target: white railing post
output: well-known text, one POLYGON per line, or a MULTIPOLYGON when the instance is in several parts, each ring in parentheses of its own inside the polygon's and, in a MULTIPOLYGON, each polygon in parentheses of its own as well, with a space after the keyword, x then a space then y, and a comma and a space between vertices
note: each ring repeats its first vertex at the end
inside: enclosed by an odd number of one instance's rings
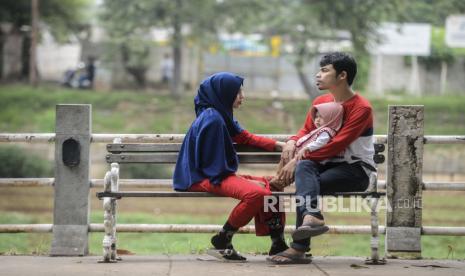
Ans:
MULTIPOLYGON (((104 216, 104 231, 105 233, 102 244, 103 248, 103 262, 115 262, 120 259, 117 255, 117 247, 116 226, 117 216, 116 218, 117 202, 117 198, 108 197, 103 198, 104 216)), ((110 171, 105 174, 104 181, 104 192, 119 192, 119 163, 112 163, 110 171)), ((113 144, 122 143, 122 138, 116 138, 113 140, 113 144)))
POLYGON ((388 207, 386 217, 386 254, 389 257, 412 258, 421 258, 421 246, 422 208, 421 204, 422 194, 422 173, 424 134, 424 106, 389 106, 388 154, 388 162, 386 188, 388 203, 388 207))
POLYGON ((89 173, 90 165, 91 119, 91 105, 56 105, 56 112, 55 168, 53 234, 53 238, 50 255, 55 256, 82 256, 88 254, 89 213, 90 209, 89 199, 90 183, 89 173))

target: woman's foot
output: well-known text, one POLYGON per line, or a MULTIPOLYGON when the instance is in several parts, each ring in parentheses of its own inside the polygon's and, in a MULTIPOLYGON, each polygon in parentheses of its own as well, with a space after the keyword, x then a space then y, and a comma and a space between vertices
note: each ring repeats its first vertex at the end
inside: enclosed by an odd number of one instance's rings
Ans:
POLYGON ((276 176, 272 178, 269 181, 270 186, 271 190, 276 191, 283 191, 284 187, 288 186, 284 180, 282 180, 278 179, 276 176))
POLYGON ((211 242, 214 248, 207 250, 207 254, 222 260, 227 261, 237 261, 241 262, 246 261, 246 258, 233 248, 232 241, 232 235, 226 235, 220 232, 211 238, 211 242))
POLYGON ((283 239, 279 241, 273 242, 269 251, 268 255, 271 256, 276 255, 276 254, 284 251, 288 249, 289 248, 283 239))
POLYGON ((233 249, 233 247, 230 239, 226 236, 220 234, 216 234, 211 238, 211 242, 214 248, 218 250, 223 249, 221 250, 228 249, 233 249))

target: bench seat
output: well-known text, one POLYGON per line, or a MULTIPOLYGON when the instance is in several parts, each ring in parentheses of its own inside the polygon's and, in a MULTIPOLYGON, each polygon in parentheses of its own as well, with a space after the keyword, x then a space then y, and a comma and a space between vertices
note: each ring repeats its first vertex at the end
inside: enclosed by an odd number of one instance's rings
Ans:
MULTIPOLYGON (((111 197, 115 198, 120 199, 124 197, 187 197, 185 198, 194 197, 222 197, 222 196, 206 192, 182 192, 160 191, 119 191, 117 192, 97 192, 96 194, 99 199, 107 197, 111 197)), ((363 198, 368 197, 380 197, 385 195, 385 192, 342 192, 338 193, 334 193, 325 195, 322 196, 333 196, 340 197, 338 196, 347 197, 358 196, 363 198)), ((290 197, 295 196, 295 192, 272 192, 272 195, 277 196, 285 196, 290 197)))

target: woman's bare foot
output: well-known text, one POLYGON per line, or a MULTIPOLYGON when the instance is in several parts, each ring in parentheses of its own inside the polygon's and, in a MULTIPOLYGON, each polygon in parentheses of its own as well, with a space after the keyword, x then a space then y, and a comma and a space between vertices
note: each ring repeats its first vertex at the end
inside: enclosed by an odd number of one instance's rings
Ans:
POLYGON ((283 187, 290 186, 284 180, 280 179, 276 176, 269 180, 270 186, 274 188, 274 190, 279 191, 281 191, 285 188, 283 187))

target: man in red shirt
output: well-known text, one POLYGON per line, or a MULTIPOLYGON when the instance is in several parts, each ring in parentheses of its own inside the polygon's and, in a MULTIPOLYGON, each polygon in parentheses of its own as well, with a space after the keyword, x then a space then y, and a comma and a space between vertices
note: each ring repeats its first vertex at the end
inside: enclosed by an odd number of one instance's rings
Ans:
POLYGON ((316 128, 309 111, 305 123, 295 136, 290 138, 283 150, 282 159, 286 164, 278 176, 282 183, 289 183, 295 178, 297 205, 297 211, 296 231, 292 234, 293 240, 290 248, 267 259, 274 263, 282 264, 293 263, 310 263, 311 259, 305 257, 305 252, 310 251, 310 238, 324 233, 329 229, 325 224, 324 218, 318 207, 318 196, 338 192, 363 191, 367 188, 369 181, 368 174, 376 168, 372 158, 374 153, 373 144, 373 119, 372 108, 369 101, 353 91, 351 87, 357 71, 356 61, 350 56, 344 53, 335 52, 323 56, 320 61, 320 69, 316 76, 316 84, 320 90, 328 90, 329 92, 318 97, 313 101, 312 105, 335 101, 342 104, 344 108, 344 118, 342 127, 329 143, 314 152, 307 151, 300 161, 295 154, 295 144, 298 139, 316 128))

